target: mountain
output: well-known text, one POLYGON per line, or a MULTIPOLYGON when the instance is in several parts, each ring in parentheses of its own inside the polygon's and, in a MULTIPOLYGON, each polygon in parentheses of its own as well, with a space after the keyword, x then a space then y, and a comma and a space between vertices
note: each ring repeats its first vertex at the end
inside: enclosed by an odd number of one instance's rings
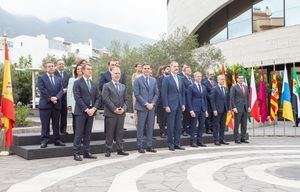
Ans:
POLYGON ((105 27, 95 24, 87 22, 73 20, 67 17, 63 18, 50 22, 45 22, 41 20, 36 17, 30 16, 26 16, 14 15, 6 11, 0 7, 0 29, 1 35, 4 31, 10 37, 15 37, 20 35, 24 35, 35 36, 41 34, 45 34, 49 40, 54 37, 63 37, 67 41, 76 43, 81 42, 87 42, 90 37, 93 41, 93 47, 98 48, 109 47, 112 40, 117 40, 123 43, 127 43, 131 46, 139 46, 142 44, 153 44, 156 40, 133 34, 105 27))

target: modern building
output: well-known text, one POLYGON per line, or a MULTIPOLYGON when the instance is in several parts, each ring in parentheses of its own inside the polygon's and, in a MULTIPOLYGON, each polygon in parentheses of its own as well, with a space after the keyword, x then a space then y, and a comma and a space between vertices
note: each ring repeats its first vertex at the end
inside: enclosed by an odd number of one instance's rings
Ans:
MULTIPOLYGON (((93 49, 92 39, 90 39, 86 42, 74 43, 65 41, 64 38, 59 37, 55 37, 52 39, 47 39, 45 35, 29 36, 25 35, 21 35, 14 38, 8 38, 8 43, 10 54, 9 53, 11 63, 17 63, 21 56, 27 57, 30 55, 32 58, 33 67, 40 67, 44 58, 48 55, 54 55, 60 59, 63 55, 68 55, 68 53, 75 53, 78 57, 87 59, 91 57, 95 56, 93 49)), ((4 60, 3 46, 1 42, 0 49, 0 61, 4 60)), ((0 37, 0 41, 2 42, 2 37, 0 37)))
POLYGON ((209 43, 221 49, 229 64, 242 64, 247 67, 263 65, 268 71, 272 70, 273 63, 276 63, 277 70, 282 70, 285 63, 289 71, 294 61, 300 73, 300 0, 168 0, 168 33, 171 33, 179 27, 186 27, 190 33, 198 35, 198 41, 200 45, 209 43))

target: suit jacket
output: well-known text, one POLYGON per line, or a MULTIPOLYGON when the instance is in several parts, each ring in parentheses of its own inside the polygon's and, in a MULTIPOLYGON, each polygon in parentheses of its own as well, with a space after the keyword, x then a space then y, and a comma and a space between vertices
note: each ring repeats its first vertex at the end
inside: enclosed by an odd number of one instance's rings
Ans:
MULTIPOLYGON (((102 73, 100 77, 99 84, 99 89, 101 93, 104 85, 104 84, 110 82, 112 80, 111 73, 110 71, 105 71, 107 72, 102 73)), ((120 83, 124 84, 125 85, 126 85, 126 81, 125 74, 123 73, 121 73, 120 83)))
POLYGON ((170 76, 166 76, 163 80, 162 87, 162 95, 163 107, 165 107, 163 108, 170 107, 171 110, 175 110, 178 108, 176 107, 181 107, 186 104, 185 101, 185 89, 183 83, 183 81, 181 77, 177 75, 179 84, 179 89, 177 88, 175 80, 173 76, 174 75, 168 75, 170 76))
POLYGON ((148 110, 145 106, 146 103, 151 103, 155 105, 156 105, 157 100, 159 95, 156 79, 152 77, 149 77, 149 86, 148 86, 144 76, 139 76, 134 82, 134 88, 133 86, 134 92, 134 96, 136 97, 135 108, 136 110, 143 111, 148 110))
POLYGON ((245 95, 243 95, 242 90, 239 85, 240 84, 235 84, 237 85, 232 86, 230 92, 230 109, 237 108, 238 112, 242 112, 243 110, 247 111, 249 107, 249 95, 247 86, 243 86, 245 90, 245 95))
MULTIPOLYGON (((128 96, 127 89, 125 85, 120 83, 119 84, 120 93, 118 95, 117 90, 113 82, 111 81, 103 85, 102 96, 103 101, 104 105, 104 116, 111 117, 117 117, 121 115, 114 113, 115 110, 120 107, 124 109, 124 111, 127 111, 128 107, 126 106, 128 106, 127 101, 128 103, 128 96)), ((124 112, 121 116, 124 116, 125 116, 125 114, 124 112)))
POLYGON ((54 86, 52 85, 48 76, 47 73, 46 73, 39 76, 38 81, 38 88, 40 92, 39 109, 50 109, 54 108, 57 109, 61 109, 61 99, 64 93, 60 78, 54 75, 53 76, 55 85, 54 86), (55 104, 52 103, 50 99, 52 97, 56 97, 58 98, 58 102, 55 104))
POLYGON ((157 83, 159 94, 157 102, 157 106, 161 107, 162 105, 163 107, 162 100, 162 83, 165 76, 163 75, 161 75, 156 78, 157 82, 157 83))
POLYGON ((58 76, 59 77, 60 77, 62 85, 63 85, 63 88, 67 88, 68 86, 69 79, 69 75, 64 71, 63 72, 63 77, 61 77, 61 73, 60 75, 59 71, 55 71, 54 75, 58 76))
MULTIPOLYGON (((206 80, 204 80, 202 84, 206 87, 208 94, 208 96, 210 95, 211 91, 213 88, 211 85, 211 84, 206 76, 206 80)), ((207 96, 208 110, 210 113, 211 111, 211 106, 209 96, 208 98, 207 96)), ((213 81, 215 86, 217 85, 217 82, 215 80, 211 80, 213 81)))
POLYGON ((206 88, 202 83, 201 85, 202 89, 201 93, 200 91, 195 83, 192 83, 188 88, 187 94, 188 100, 187 98, 188 104, 188 108, 190 111, 199 112, 203 112, 207 111, 207 93, 208 95, 206 88))
POLYGON ((225 92, 225 96, 222 90, 220 89, 219 85, 216 85, 211 91, 209 98, 210 98, 210 102, 212 110, 213 111, 217 111, 219 113, 227 113, 227 112, 229 109, 229 102, 230 100, 228 88, 224 87, 225 92))
MULTIPOLYGON (((97 109, 97 108, 99 104, 99 93, 98 89, 96 85, 92 80, 91 83, 91 89, 89 92, 88 86, 84 78, 82 76, 81 78, 75 81, 74 82, 73 89, 73 93, 75 101, 76 101, 74 113, 76 115, 82 115, 86 113, 85 110, 94 107, 97 109)), ((95 112, 94 115, 96 114, 95 112)))
POLYGON ((192 83, 193 85, 193 78, 189 77, 191 78, 187 78, 186 76, 182 75, 183 83, 184 81, 185 92, 186 104, 187 102, 187 94, 188 88, 192 83))

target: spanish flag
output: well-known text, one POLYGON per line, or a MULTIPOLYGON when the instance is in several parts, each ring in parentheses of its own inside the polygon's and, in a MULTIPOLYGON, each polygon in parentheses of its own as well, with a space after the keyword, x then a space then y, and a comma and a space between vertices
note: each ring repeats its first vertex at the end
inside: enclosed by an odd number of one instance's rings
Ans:
POLYGON ((282 87, 281 104, 283 107, 283 112, 282 117, 291 121, 294 122, 294 118, 293 113, 291 101, 291 95, 289 87, 288 77, 286 67, 285 65, 283 80, 282 87))
POLYGON ((9 149, 12 144, 12 128, 14 127, 15 119, 15 114, 13 97, 12 86, 11 77, 10 66, 8 48, 7 41, 5 37, 4 39, 4 45, 5 59, 3 69, 4 72, 3 77, 2 97, 1 102, 1 110, 3 117, 4 121, 5 139, 5 144, 9 149))

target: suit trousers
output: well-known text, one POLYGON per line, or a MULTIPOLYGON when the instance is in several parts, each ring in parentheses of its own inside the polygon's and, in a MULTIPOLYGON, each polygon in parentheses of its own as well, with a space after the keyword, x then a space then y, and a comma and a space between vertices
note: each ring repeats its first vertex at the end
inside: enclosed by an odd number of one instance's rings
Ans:
POLYGON ((62 133, 66 131, 67 127, 67 116, 68 112, 67 105, 67 101, 66 94, 64 94, 61 100, 61 105, 62 103, 60 114, 61 112, 60 119, 60 132, 62 133))
POLYGON ((86 113, 82 115, 76 115, 75 118, 76 124, 76 128, 73 145, 74 154, 78 154, 80 153, 81 141, 82 141, 84 153, 89 153, 90 151, 90 141, 93 124, 94 116, 90 117, 86 113))
POLYGON ((246 139, 247 127, 247 112, 248 111, 244 110, 241 112, 235 113, 234 116, 234 138, 235 140, 246 139), (241 127, 241 136, 239 133, 239 127, 241 127))
POLYGON ((124 122, 125 116, 123 116, 109 117, 105 116, 106 138, 106 148, 107 150, 111 150, 113 146, 113 142, 115 138, 117 150, 123 150, 123 134, 124 122))
POLYGON ((186 109, 183 113, 182 126, 182 132, 186 132, 189 133, 189 130, 191 126, 191 118, 189 110, 186 109))
POLYGON ((167 142, 169 147, 173 147, 175 146, 180 147, 180 140, 181 130, 182 112, 181 107, 178 106, 175 110, 171 110, 171 111, 172 112, 168 113, 167 120, 167 142))
POLYGON ((217 116, 213 116, 213 124, 214 122, 213 133, 214 140, 215 142, 219 141, 224 140, 225 125, 226 121, 226 117, 227 113, 218 113, 218 115, 217 116))
POLYGON ((205 120, 205 126, 206 132, 213 131, 213 113, 212 109, 208 109, 208 116, 205 120))
POLYGON ((153 135, 154 123, 155 110, 153 109, 151 110, 137 111, 138 118, 137 137, 137 147, 139 148, 143 148, 143 142, 144 130, 146 127, 146 139, 147 137, 146 146, 148 147, 152 147, 153 138, 152 140, 153 135))
POLYGON ((41 109, 39 110, 41 123, 42 127, 41 132, 41 142, 46 143, 48 143, 50 139, 50 119, 52 122, 52 127, 54 139, 54 142, 60 139, 59 130, 59 126, 60 110, 54 109, 41 109))
POLYGON ((157 106, 157 122, 159 126, 160 132, 160 134, 166 134, 166 132, 165 128, 167 125, 167 114, 165 110, 162 106, 157 106))
POLYGON ((196 116, 194 117, 192 117, 192 125, 190 131, 190 135, 191 143, 196 143, 197 140, 197 143, 203 143, 203 134, 205 126, 205 112, 201 111, 195 111, 196 116), (199 122, 198 125, 197 127, 197 122, 199 122), (196 134, 197 132, 197 136, 196 134))

